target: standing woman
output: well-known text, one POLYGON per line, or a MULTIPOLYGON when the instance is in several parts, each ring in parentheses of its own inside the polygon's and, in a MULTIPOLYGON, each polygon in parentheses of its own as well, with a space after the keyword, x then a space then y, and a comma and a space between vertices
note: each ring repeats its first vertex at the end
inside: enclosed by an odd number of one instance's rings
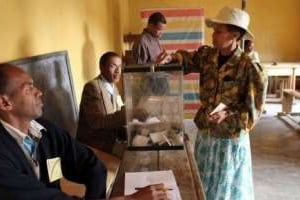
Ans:
POLYGON ((239 47, 239 42, 243 36, 253 37, 248 28, 250 20, 249 16, 246 12, 236 8, 225 7, 220 11, 215 19, 206 19, 206 25, 213 29, 212 39, 213 43, 213 47, 204 46, 197 51, 192 53, 180 50, 176 53, 174 58, 184 65, 186 72, 198 72, 201 74, 200 83, 200 97, 202 105, 199 109, 195 117, 194 121, 199 130, 196 141, 195 150, 195 155, 207 200, 249 200, 254 199, 252 173, 251 152, 249 140, 249 132, 258 120, 263 110, 263 106, 266 94, 267 80, 262 66, 258 63, 251 60, 239 47))

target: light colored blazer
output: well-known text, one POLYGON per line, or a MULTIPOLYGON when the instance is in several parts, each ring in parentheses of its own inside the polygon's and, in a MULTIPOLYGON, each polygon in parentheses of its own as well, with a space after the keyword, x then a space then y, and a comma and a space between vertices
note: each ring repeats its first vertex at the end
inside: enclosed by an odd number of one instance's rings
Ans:
POLYGON ((114 89, 113 102, 111 101, 111 97, 110 93, 106 90, 100 75, 92 80, 85 84, 82 95, 81 104, 80 102, 79 120, 77 132, 77 136, 78 140, 84 143, 101 149, 109 153, 111 153, 114 144, 117 136, 122 129, 125 124, 125 112, 123 108, 122 110, 123 103, 118 90, 116 86, 114 89))

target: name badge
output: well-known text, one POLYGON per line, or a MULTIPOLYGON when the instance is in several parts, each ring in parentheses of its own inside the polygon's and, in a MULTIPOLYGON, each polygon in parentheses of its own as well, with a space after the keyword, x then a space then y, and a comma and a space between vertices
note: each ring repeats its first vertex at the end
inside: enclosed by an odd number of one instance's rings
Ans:
POLYGON ((122 107, 124 104, 120 95, 117 95, 116 102, 119 107, 122 107))
POLYGON ((60 157, 55 157, 57 158, 47 159, 47 167, 49 179, 50 182, 53 182, 63 177, 61 167, 61 161, 60 157))

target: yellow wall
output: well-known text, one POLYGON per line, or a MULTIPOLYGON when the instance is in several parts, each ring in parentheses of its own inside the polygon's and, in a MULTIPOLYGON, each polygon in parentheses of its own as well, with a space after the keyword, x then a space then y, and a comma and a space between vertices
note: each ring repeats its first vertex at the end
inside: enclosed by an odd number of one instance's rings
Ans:
MULTIPOLYGON (((300 29, 299 14, 300 4, 300 0, 264 0, 262 1, 258 0, 254 0, 255 3, 249 3, 249 13, 253 16, 252 23, 252 29, 256 36, 256 46, 259 52, 261 52, 263 60, 281 62, 279 61, 294 62, 300 62, 300 46, 298 41, 300 29)), ((248 2, 252 2, 252 0, 248 2)))
MULTIPOLYGON (((269 0, 247 0, 247 10, 251 17, 251 23, 250 27, 255 36, 255 41, 256 49, 260 54, 262 61, 269 62, 274 61, 278 62, 282 61, 291 62, 300 62, 300 47, 297 37, 300 31, 299 15, 298 13, 300 6, 300 0, 275 0, 277 1, 269 0)), ((241 7, 241 0, 229 0, 225 1, 215 0, 153 0, 149 1, 133 0, 129 0, 129 15, 132 23, 129 24, 129 32, 136 33, 140 33, 143 27, 139 15, 139 11, 144 8, 161 8, 168 7, 172 8, 181 7, 200 7, 204 8, 205 16, 210 17, 214 17, 219 10, 224 6, 241 7)), ((211 30, 206 28, 205 31, 205 38, 206 44, 210 44, 211 40, 211 30)))
POLYGON ((17 0, 0 0, 0 30, 1 34, 0 41, 1 47, 0 62, 3 62, 19 58, 41 54, 55 51, 66 50, 68 51, 74 82, 77 99, 79 103, 83 84, 88 80, 95 76, 98 72, 98 58, 104 52, 110 50, 121 52, 122 47, 121 43, 122 39, 122 14, 126 13, 126 6, 123 5, 125 1, 119 0, 17 0))
MULTIPOLYGON (((218 10, 226 5, 240 7, 241 5, 241 0, 229 0, 225 1, 215 0, 153 0, 149 1, 133 0, 0 0, 0 30, 1 34, 0 41, 1 49, 0 58, 0 62, 56 51, 67 50, 69 54, 71 69, 73 76, 76 94, 79 103, 83 84, 98 73, 98 69, 97 64, 99 56, 106 51, 113 50, 122 53, 127 46, 122 43, 124 33, 140 33, 143 27, 139 15, 140 9, 147 8, 176 7, 203 7, 205 10, 205 15, 210 17, 215 15, 218 10)), ((247 9, 251 16, 251 29, 256 37, 255 42, 257 51, 259 52, 263 61, 278 61, 295 62, 300 60, 300 47, 297 36, 300 31, 300 25, 297 13, 300 6, 300 0, 279 0, 275 1, 271 0, 252 0, 248 2, 247 9)), ((205 29, 205 42, 210 45, 210 40, 211 29, 205 29)))

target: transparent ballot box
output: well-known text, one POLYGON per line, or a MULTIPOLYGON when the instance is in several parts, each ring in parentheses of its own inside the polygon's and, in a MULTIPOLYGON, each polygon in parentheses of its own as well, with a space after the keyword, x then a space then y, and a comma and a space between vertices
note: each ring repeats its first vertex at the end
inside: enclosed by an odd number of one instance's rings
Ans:
POLYGON ((183 90, 182 86, 183 76, 182 67, 178 65, 161 65, 156 67, 148 65, 135 65, 133 66, 127 66, 124 68, 123 77, 125 97, 128 143, 129 149, 134 150, 148 150, 179 149, 183 149, 183 90))

